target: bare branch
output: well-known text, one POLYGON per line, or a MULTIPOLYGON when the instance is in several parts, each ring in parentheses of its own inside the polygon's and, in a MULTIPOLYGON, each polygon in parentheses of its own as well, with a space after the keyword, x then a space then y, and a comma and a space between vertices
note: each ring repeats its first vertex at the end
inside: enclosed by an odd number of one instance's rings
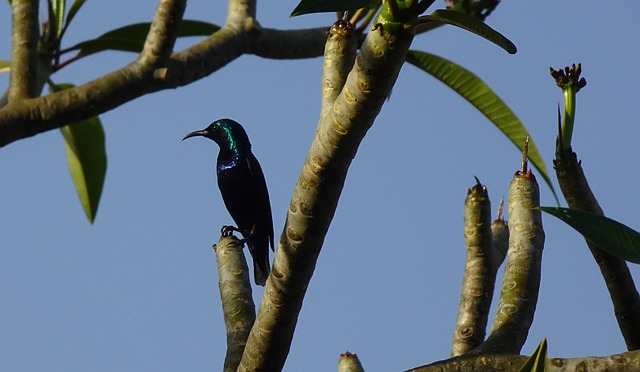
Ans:
POLYGON ((228 0, 228 11, 226 21, 226 25, 241 25, 247 22, 247 21, 252 22, 256 19, 256 0, 228 0))
POLYGON ((496 271, 501 266, 507 254, 509 241, 509 232, 507 224, 501 216, 502 210, 503 200, 501 200, 499 206, 498 213, 498 217, 492 222, 491 227, 492 236, 491 251, 492 256, 491 260, 496 271))
POLYGON ((178 30, 186 5, 186 0, 160 0, 142 51, 139 58, 142 64, 156 68, 163 67, 166 63, 172 53, 178 30))
POLYGON ((364 369, 356 353, 352 353, 347 351, 346 353, 340 355, 337 370, 340 372, 364 372, 364 369))
POLYGON ((412 30, 404 30, 401 25, 394 33, 380 29, 369 32, 341 93, 334 102, 334 110, 321 110, 330 114, 320 117, 315 136, 295 187, 276 254, 272 272, 268 279, 256 321, 248 340, 239 371, 256 370, 281 370, 287 355, 304 296, 330 223, 334 215, 345 180, 348 168, 364 136, 376 117, 395 82, 414 34, 412 30))
MULTIPOLYGON (((517 371, 525 362, 528 357, 519 355, 466 355, 437 362, 409 370, 412 372, 436 372, 447 371, 472 372, 517 371)), ((587 371, 635 371, 640 370, 640 351, 634 351, 609 356, 597 357, 571 358, 548 358, 548 372, 587 371)))
MULTIPOLYGON (((587 245, 600 269, 610 295, 618 324, 627 346, 628 350, 635 350, 640 349, 640 297, 629 269, 625 261, 608 253, 592 242, 587 239, 587 245)), ((561 190, 570 208, 586 211, 601 215, 604 213, 592 191, 588 183, 581 164, 578 160, 575 152, 570 147, 558 155, 554 162, 556 173, 561 190)))
POLYGON ((12 5, 12 44, 10 66, 10 80, 8 102, 11 103, 21 100, 37 96, 36 88, 37 84, 37 67, 38 51, 37 51, 39 31, 38 24, 38 0, 13 0, 12 5))
POLYGON ((272 58, 307 58, 315 55, 321 55, 326 36, 323 29, 295 30, 286 31, 262 30, 256 35, 224 27, 203 41, 183 51, 173 54, 169 60, 165 71, 161 74, 154 74, 153 66, 146 65, 140 60, 88 83, 64 91, 33 99, 10 104, 0 110, 0 147, 15 141, 54 129, 110 110, 122 104, 149 93, 189 84, 211 74, 244 53, 250 51, 272 58))
POLYGON ((464 205, 464 238, 466 249, 466 256, 458 312, 452 340, 451 356, 461 355, 477 347, 484 341, 488 316, 494 291, 497 268, 492 261, 492 253, 491 206, 487 190, 476 177, 477 184, 468 190, 464 205))
POLYGON ((255 321, 255 307, 252 296, 251 283, 249 277, 249 271, 241 243, 237 238, 222 236, 214 247, 218 269, 220 295, 227 334, 227 350, 223 371, 236 371, 241 359, 249 333, 255 321))
POLYGON ((252 54, 265 58, 276 59, 297 59, 317 57, 322 56, 326 37, 327 27, 322 27, 318 28, 293 30, 283 30, 254 28, 248 32, 249 41, 244 49, 245 53, 252 54))
POLYGON ((534 176, 530 170, 525 171, 524 161, 522 169, 515 174, 509 188, 508 199, 508 217, 509 243, 500 296, 492 328, 491 333, 484 343, 468 354, 500 353, 513 354, 519 353, 526 340, 531 325, 533 320, 538 297, 540 283, 542 254, 545 237, 542 224, 541 211, 535 208, 540 206, 539 188, 534 176))
MULTIPOLYGON (((357 41, 356 32, 348 21, 342 20, 337 20, 332 26, 327 35, 327 41, 325 47, 322 79, 321 82, 322 102, 321 106, 324 111, 332 110, 334 101, 340 94, 355 60, 357 49, 357 41)), ((322 111, 322 117, 330 113, 322 111)))

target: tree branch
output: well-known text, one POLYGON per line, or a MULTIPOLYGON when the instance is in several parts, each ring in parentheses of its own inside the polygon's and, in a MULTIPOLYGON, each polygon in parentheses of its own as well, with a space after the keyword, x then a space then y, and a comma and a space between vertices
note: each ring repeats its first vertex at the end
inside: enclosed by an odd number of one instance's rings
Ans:
POLYGON ((509 245, 500 296, 491 332, 486 341, 468 354, 502 353, 513 354, 519 353, 526 340, 531 325, 533 320, 538 297, 540 283, 542 254, 545 236, 542 225, 541 211, 534 208, 539 207, 539 188, 534 176, 526 166, 526 152, 527 146, 525 146, 523 165, 522 170, 516 173, 510 185, 508 195, 508 215, 509 245))
POLYGON ((357 49, 357 36, 352 24, 343 20, 337 20, 332 26, 327 35, 327 41, 325 47, 323 65, 323 71, 321 83, 322 101, 321 105, 322 111, 321 116, 330 115, 329 111, 333 109, 333 104, 341 92, 346 81, 347 77, 353 66, 355 60, 357 49))
POLYGON ((228 10, 226 20, 226 25, 241 25, 247 22, 247 21, 252 22, 256 17, 256 0, 228 0, 228 10))
POLYGON ((476 185, 469 189, 464 204, 464 238, 466 249, 466 258, 461 289, 459 308, 452 341, 451 356, 461 355, 479 346, 485 339, 487 322, 494 291, 497 269, 492 260, 491 206, 487 190, 478 180, 476 185))
POLYGON ((241 243, 236 237, 226 237, 222 236, 214 247, 219 276, 219 283, 220 295, 227 334, 227 348, 223 371, 236 371, 240 362, 250 330, 255 320, 255 307, 252 296, 251 283, 249 277, 249 271, 241 243))
MULTIPOLYGON (((598 246, 587 240, 587 245, 600 269, 610 295, 618 324, 628 349, 633 350, 640 349, 640 297, 628 267, 625 261, 614 256, 603 250, 598 246)), ((603 215, 603 211, 592 192, 577 156, 570 147, 559 154, 554 161, 556 173, 561 190, 570 208, 581 210, 603 215)))
POLYGON ((0 147, 15 141, 57 128, 110 110, 122 104, 149 93, 185 85, 209 75, 249 50, 256 54, 270 58, 304 58, 321 55, 325 36, 323 29, 281 31, 275 30, 263 30, 258 37, 249 38, 247 34, 223 28, 207 39, 181 52, 175 53, 171 56, 164 74, 154 76, 143 73, 152 67, 136 62, 93 81, 65 91, 7 106, 0 111, 0 147))
POLYGON ((492 263, 496 271, 500 267, 504 260, 508 250, 509 240, 509 232, 507 224, 502 217, 502 209, 503 201, 501 200, 499 205, 497 218, 492 222, 491 226, 492 238, 491 247, 492 263))
POLYGON ((304 58, 321 55, 326 36, 323 29, 293 30, 288 31, 264 30, 251 34, 224 27, 208 38, 183 51, 172 54, 167 64, 166 70, 161 74, 153 74, 153 68, 148 61, 138 61, 90 82, 64 91, 33 99, 15 102, 0 109, 0 147, 16 141, 100 114, 146 94, 189 84, 211 74, 244 53, 250 51, 269 58, 304 58))
MULTIPOLYGON (((439 372, 443 371, 474 372, 516 371, 524 364, 528 357, 520 355, 465 355, 453 358, 437 362, 406 371, 409 372, 439 372)), ((587 371, 635 371, 640 370, 640 351, 633 351, 601 357, 567 358, 548 358, 548 372, 587 371)))
POLYGON ((340 355, 337 368, 338 372, 364 372, 364 369, 356 353, 352 353, 347 351, 346 353, 340 355))
POLYGON ((263 29, 258 26, 248 30, 248 35, 249 41, 244 49, 244 53, 253 54, 264 58, 275 59, 297 59, 318 57, 323 55, 324 46, 326 39, 326 27, 308 29, 292 30, 263 29))
POLYGON ((369 32, 341 93, 334 102, 334 110, 322 111, 330 114, 320 117, 315 137, 301 171, 291 199, 284 227, 275 256, 272 273, 268 278, 256 321, 248 340, 239 371, 258 370, 273 371, 282 369, 289 350, 302 302, 330 223, 334 215, 345 180, 348 168, 364 136, 376 117, 394 84, 414 35, 413 30, 405 30, 400 24, 398 28, 390 32, 381 27, 369 32))
POLYGON ((38 21, 38 13, 39 5, 37 0, 14 0, 12 3, 12 40, 10 67, 10 82, 9 87, 8 102, 12 103, 37 96, 36 88, 37 82, 38 38, 39 34, 38 21))
POLYGON ((158 68, 166 64, 173 50, 178 31, 178 28, 181 22, 186 5, 186 0, 160 0, 142 51, 139 58, 140 61, 143 65, 158 68))

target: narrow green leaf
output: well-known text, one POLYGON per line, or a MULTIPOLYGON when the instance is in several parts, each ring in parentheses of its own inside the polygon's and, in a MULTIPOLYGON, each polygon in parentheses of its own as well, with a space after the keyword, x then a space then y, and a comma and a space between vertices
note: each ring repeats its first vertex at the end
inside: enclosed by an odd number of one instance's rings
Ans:
POLYGON ((457 11, 451 10, 439 9, 428 15, 419 17, 418 22, 423 23, 433 22, 450 24, 461 28, 480 36, 504 49, 506 51, 511 54, 515 54, 517 50, 516 46, 508 39, 500 33, 489 26, 485 23, 474 16, 457 11))
POLYGON ((372 0, 301 0, 299 4, 295 8, 290 15, 292 17, 305 14, 316 13, 345 11, 359 9, 369 5, 372 0))
POLYGON ((144 40, 139 40, 132 38, 99 37, 99 38, 80 43, 71 48, 76 49, 81 49, 78 53, 77 58, 85 57, 95 53, 107 50, 112 50, 132 52, 140 52, 143 48, 144 40))
MULTIPOLYGON (((475 107, 493 123, 521 152, 527 137, 530 137, 525 127, 507 105, 478 77, 463 67, 441 57, 425 52, 409 50, 406 60, 439 80, 460 95, 475 107)), ((558 202, 557 196, 547 172, 544 162, 532 139, 529 140, 528 154, 530 163, 539 171, 541 176, 549 187, 558 202)))
POLYGON ((528 359, 525 363, 517 372, 544 372, 548 371, 547 362, 547 342, 545 337, 537 347, 532 355, 528 359))
POLYGON ((68 13, 67 18, 66 25, 65 23, 65 28, 68 27, 68 26, 79 10, 85 2, 87 0, 75 0, 71 6, 68 13))
POLYGON ((49 0, 49 5, 52 6, 52 13, 54 18, 49 21, 55 24, 54 25, 56 32, 56 36, 60 36, 62 32, 64 26, 64 22, 66 1, 64 0, 52 0, 54 1, 49 0))
POLYGON ((0 73, 3 72, 9 72, 10 61, 6 60, 0 60, 0 73))
POLYGON ((67 18, 60 35, 60 38, 62 38, 70 24, 72 20, 85 2, 85 0, 75 0, 71 6, 67 15, 67 18))
MULTIPOLYGON (((107 161, 105 145, 105 136, 100 119, 96 116, 60 128, 64 141, 69 170, 77 193, 86 215, 90 223, 94 221, 97 211, 106 173, 107 161)), ((54 92, 74 87, 70 84, 58 84, 53 87, 54 92)))
POLYGON ((540 207, 541 210, 554 216, 562 220, 581 234, 607 252, 621 259, 635 263, 640 264, 640 233, 621 223, 607 217, 583 211, 573 209, 556 207, 540 207))
MULTIPOLYGON (((139 23, 122 27, 108 32, 94 39, 79 43, 64 51, 80 50, 77 57, 83 57, 98 52, 106 50, 114 50, 136 52, 140 52, 142 49, 150 28, 150 23, 139 23)), ((183 20, 180 25, 178 32, 178 37, 199 36, 208 36, 220 29, 220 27, 206 22, 190 20, 183 20)))

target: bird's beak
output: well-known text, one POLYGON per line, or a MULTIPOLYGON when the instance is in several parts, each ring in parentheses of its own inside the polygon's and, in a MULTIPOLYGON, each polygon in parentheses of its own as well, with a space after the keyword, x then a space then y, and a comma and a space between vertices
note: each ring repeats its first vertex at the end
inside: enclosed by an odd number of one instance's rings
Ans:
POLYGON ((182 141, 188 138, 194 137, 197 136, 207 136, 208 133, 205 128, 205 130, 200 130, 192 132, 186 135, 182 140, 182 141))

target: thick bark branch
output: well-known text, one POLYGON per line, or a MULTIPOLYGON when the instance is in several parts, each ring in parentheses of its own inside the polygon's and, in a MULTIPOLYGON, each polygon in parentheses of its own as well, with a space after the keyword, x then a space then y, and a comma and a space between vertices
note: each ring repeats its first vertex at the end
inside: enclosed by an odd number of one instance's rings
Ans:
MULTIPOLYGON (((412 369, 407 372, 440 372, 444 371, 473 372, 516 371, 524 364, 528 357, 519 355, 465 355, 449 359, 412 369)), ((640 351, 634 351, 609 356, 599 357, 569 358, 548 358, 548 372, 597 371, 636 371, 640 370, 640 351)))
MULTIPOLYGON (((616 318, 628 349, 633 350, 640 349, 640 297, 628 267, 625 261, 614 256, 603 250, 598 246, 587 240, 587 244, 603 276, 612 301, 616 318)), ((570 208, 581 210, 603 215, 603 211, 592 192, 576 154, 570 148, 561 154, 554 161, 557 176, 561 190, 570 208)))
POLYGON ((354 63, 357 50, 357 39, 356 32, 351 24, 343 20, 338 20, 333 25, 327 34, 327 41, 325 45, 322 80, 321 82, 322 110, 321 116, 327 116, 333 108, 333 104, 341 92, 354 63))
POLYGON ((219 276, 219 286, 224 320, 227 333, 227 349, 223 370, 227 372, 236 371, 241 359, 249 333, 255 321, 255 305, 253 301, 249 271, 243 250, 242 244, 236 237, 226 237, 222 236, 214 247, 219 276))
POLYGON ((281 31, 271 30, 257 30, 253 33, 225 27, 203 41, 183 51, 172 54, 163 73, 154 73, 154 67, 146 60, 138 60, 129 65, 90 82, 64 91, 37 98, 11 103, 0 110, 0 147, 15 141, 39 134, 110 110, 143 95, 165 89, 173 88, 191 83, 211 74, 244 53, 250 52, 270 58, 304 58, 321 55, 326 36, 323 29, 281 31))
POLYGON ((541 262, 545 236, 542 224, 541 211, 534 208, 539 207, 539 190, 538 185, 532 173, 526 170, 526 162, 523 162, 522 171, 517 172, 513 179, 509 188, 508 199, 508 213, 509 245, 499 301, 492 327, 491 333, 484 343, 469 353, 472 354, 488 354, 497 353, 514 354, 519 353, 526 340, 528 332, 533 320, 538 297, 541 273, 541 262))
POLYGON ((318 57, 323 55, 324 46, 326 39, 326 27, 308 29, 294 30, 260 29, 259 26, 249 31, 248 37, 249 41, 245 47, 244 52, 249 54, 253 54, 264 58, 275 59, 298 59, 318 57))
POLYGON ((315 136, 295 187, 276 254, 272 272, 268 279, 256 321, 248 340, 239 371, 257 370, 272 371, 281 370, 289 350, 302 302, 330 223, 334 215, 345 180, 347 171, 360 143, 380 110, 398 75, 413 37, 413 30, 399 29, 394 34, 380 29, 369 32, 341 93, 334 102, 334 110, 324 111, 330 113, 320 118, 315 136))
POLYGON ((364 372, 364 369, 358 357, 355 353, 347 352, 340 355, 337 370, 340 372, 364 372))
POLYGON ((497 268, 492 261, 492 253, 491 206, 487 190, 479 181, 476 185, 468 190, 464 205, 464 238, 466 249, 466 258, 461 289, 459 308, 452 341, 451 356, 461 355, 477 347, 484 341, 489 312, 494 291, 497 268))
POLYGON ((172 53, 176 38, 177 38, 178 28, 181 22, 186 5, 186 0, 160 0, 142 51, 139 58, 143 65, 150 66, 157 68, 164 66, 172 53))
POLYGON ((226 24, 242 24, 248 21, 253 21, 256 17, 256 0, 228 0, 228 10, 226 20, 226 24))
POLYGON ((12 26, 10 72, 10 80, 8 102, 11 103, 36 96, 38 49, 37 51, 39 33, 38 24, 38 0, 14 0, 12 3, 12 26))

